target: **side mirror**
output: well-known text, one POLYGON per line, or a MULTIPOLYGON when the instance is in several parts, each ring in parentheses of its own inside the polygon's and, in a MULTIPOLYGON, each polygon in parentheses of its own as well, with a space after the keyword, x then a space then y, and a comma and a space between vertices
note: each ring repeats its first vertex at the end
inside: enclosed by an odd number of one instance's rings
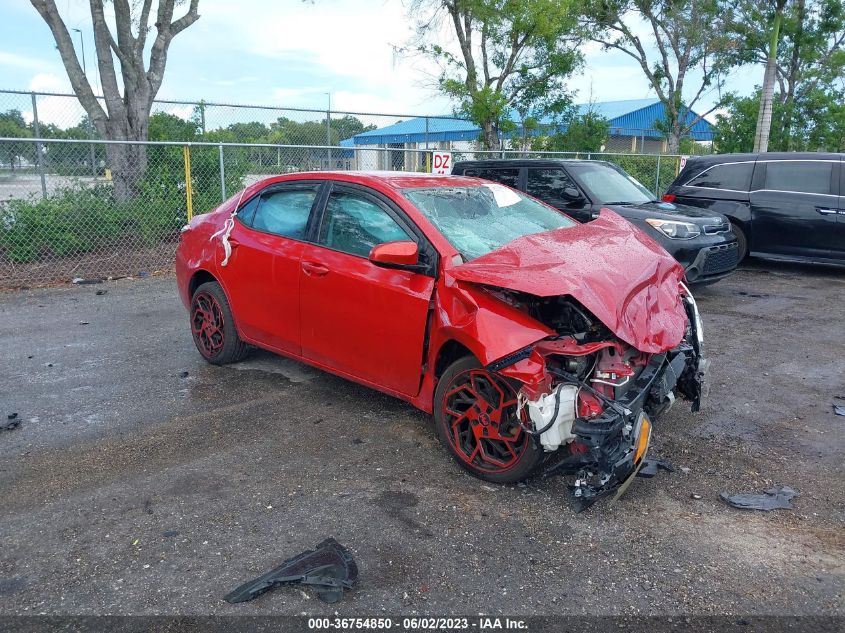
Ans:
POLYGON ((562 193, 564 198, 568 200, 573 201, 579 200, 582 198, 581 194, 577 188, 568 186, 563 189, 562 193))
POLYGON ((400 268, 416 266, 418 262, 418 245, 414 242, 409 240, 407 241, 400 241, 388 242, 376 245, 371 250, 369 256, 369 261, 378 266, 393 268, 400 268))

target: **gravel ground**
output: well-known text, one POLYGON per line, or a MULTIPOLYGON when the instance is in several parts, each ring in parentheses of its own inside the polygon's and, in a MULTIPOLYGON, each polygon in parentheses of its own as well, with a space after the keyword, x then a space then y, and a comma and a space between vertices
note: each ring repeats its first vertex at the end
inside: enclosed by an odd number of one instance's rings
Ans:
POLYGON ((845 396, 843 272, 775 264, 754 264, 698 294, 712 363, 712 390, 702 413, 693 416, 681 402, 656 424, 652 454, 670 461, 679 470, 636 481, 616 505, 603 500, 581 515, 572 512, 564 480, 532 481, 523 486, 494 486, 465 475, 438 444, 428 417, 401 402, 305 366, 261 352, 235 366, 220 368, 205 364, 194 349, 173 278, 153 278, 0 294, 0 414, 18 412, 21 426, 0 436, 0 614, 411 614, 716 614, 845 615, 845 484, 843 454, 845 419, 832 414, 835 396, 845 396), (281 588, 247 604, 231 605, 221 599, 232 588, 331 535, 352 550, 360 567, 360 584, 336 606, 321 604, 308 589, 281 588), (794 509, 767 513, 736 510, 719 501, 719 491, 756 492, 777 482, 799 490, 794 509))

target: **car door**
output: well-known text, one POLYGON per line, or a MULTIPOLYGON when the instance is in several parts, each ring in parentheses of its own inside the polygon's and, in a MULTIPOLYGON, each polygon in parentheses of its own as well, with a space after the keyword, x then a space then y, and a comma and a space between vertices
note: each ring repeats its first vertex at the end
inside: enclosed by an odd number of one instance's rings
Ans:
POLYGON ((530 195, 543 201, 582 222, 589 222, 592 218, 592 213, 599 210, 593 208, 592 204, 579 188, 573 179, 561 168, 532 168, 527 169, 525 191, 530 195), (581 193, 582 198, 575 200, 565 197, 563 193, 565 188, 573 188, 581 193))
POLYGON ((828 160, 758 160, 757 169, 761 171, 759 178, 755 170, 754 187, 750 194, 753 231, 752 252, 776 255, 818 258, 829 258, 835 243, 838 199, 838 161, 828 160))
POLYGON ((389 241, 412 240, 423 246, 421 237, 401 211, 387 199, 367 188, 333 183, 324 207, 315 244, 306 245, 301 261, 300 286, 302 334, 302 353, 305 358, 326 367, 401 394, 415 395, 419 388, 429 306, 434 287, 435 277, 417 272, 379 267, 369 261, 368 256, 373 246, 389 241))
POLYGON ((232 254, 227 265, 223 270, 224 282, 231 307, 243 335, 253 342, 288 353, 300 355, 300 314, 299 303, 300 261, 306 245, 304 241, 310 216, 318 196, 320 184, 313 181, 272 186, 242 206, 238 212, 229 240, 232 247, 232 254))
POLYGON ((839 169, 839 187, 838 208, 836 228, 836 236, 834 240, 831 255, 832 258, 841 262, 845 263, 845 160, 840 158, 839 169))

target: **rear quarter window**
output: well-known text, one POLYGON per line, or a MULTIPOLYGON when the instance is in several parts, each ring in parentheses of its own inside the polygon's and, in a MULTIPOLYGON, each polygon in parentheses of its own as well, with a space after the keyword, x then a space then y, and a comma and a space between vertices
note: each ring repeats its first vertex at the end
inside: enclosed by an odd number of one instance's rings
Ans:
POLYGON ((715 165, 700 171, 683 185, 683 186, 716 189, 721 189, 747 192, 750 187, 754 164, 753 162, 744 162, 740 163, 727 163, 715 165))
POLYGON ((464 170, 463 175, 468 176, 476 177, 500 183, 515 189, 518 188, 519 172, 519 168, 471 168, 464 170))

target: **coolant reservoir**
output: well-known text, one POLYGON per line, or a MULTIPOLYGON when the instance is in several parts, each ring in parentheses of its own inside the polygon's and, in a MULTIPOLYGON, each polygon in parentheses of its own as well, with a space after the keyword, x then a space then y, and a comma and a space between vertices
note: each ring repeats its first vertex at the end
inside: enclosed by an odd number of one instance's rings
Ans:
POLYGON ((540 439, 545 451, 553 451, 575 438, 571 431, 573 423, 576 417, 576 406, 578 390, 578 386, 561 384, 555 387, 551 394, 543 395, 537 399, 526 403, 530 418, 536 431, 547 427, 554 417, 554 421, 548 430, 541 434, 540 439), (556 407, 558 412, 555 417, 556 407), (557 408, 555 402, 559 402, 557 408))

